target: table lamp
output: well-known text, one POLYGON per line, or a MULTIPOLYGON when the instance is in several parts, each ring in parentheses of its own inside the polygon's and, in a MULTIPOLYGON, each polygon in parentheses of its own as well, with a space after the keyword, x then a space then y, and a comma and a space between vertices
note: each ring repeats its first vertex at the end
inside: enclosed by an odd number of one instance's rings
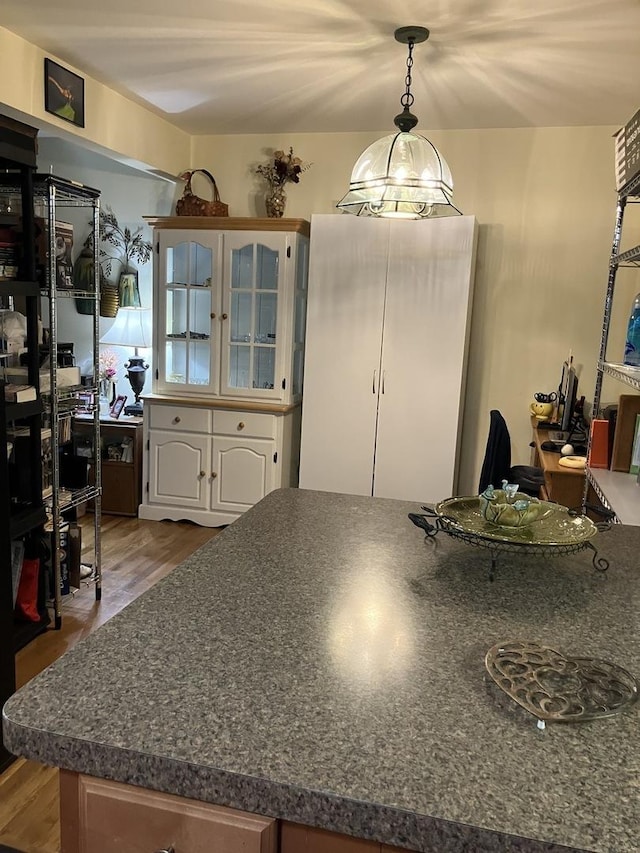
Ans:
POLYGON ((150 309, 134 307, 122 307, 118 311, 115 321, 109 329, 100 339, 101 344, 134 348, 136 354, 124 364, 136 402, 126 406, 124 411, 126 415, 142 416, 142 403, 139 399, 145 384, 145 373, 149 366, 138 353, 138 348, 149 348, 151 344, 150 323, 149 324, 150 309))

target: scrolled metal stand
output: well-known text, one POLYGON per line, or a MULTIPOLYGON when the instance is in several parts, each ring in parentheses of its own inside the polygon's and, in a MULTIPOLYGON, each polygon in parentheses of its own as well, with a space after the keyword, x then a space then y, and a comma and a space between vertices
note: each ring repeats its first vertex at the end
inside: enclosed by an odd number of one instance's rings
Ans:
MULTIPOLYGON (((587 549, 593 551, 592 564, 596 570, 603 572, 609 568, 609 561, 599 556, 597 550, 591 541, 581 541, 576 543, 554 544, 498 541, 464 529, 456 519, 436 513, 431 507, 422 506, 423 514, 409 513, 408 516, 412 523, 424 531, 427 538, 434 539, 440 531, 471 546, 489 550, 491 557, 491 567, 489 573, 489 581, 494 580, 498 557, 504 554, 524 554, 530 556, 566 556, 587 549), (434 519, 433 523, 428 519, 434 519)), ((604 522, 597 525, 599 530, 609 529, 609 522, 604 522)))

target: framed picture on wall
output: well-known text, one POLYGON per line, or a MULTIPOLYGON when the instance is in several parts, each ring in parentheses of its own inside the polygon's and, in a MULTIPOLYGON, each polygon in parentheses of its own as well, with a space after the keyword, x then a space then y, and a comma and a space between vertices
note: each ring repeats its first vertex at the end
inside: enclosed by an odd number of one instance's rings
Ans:
POLYGON ((85 127, 84 79, 50 59, 44 58, 44 78, 45 110, 50 113, 70 122, 79 127, 85 127))

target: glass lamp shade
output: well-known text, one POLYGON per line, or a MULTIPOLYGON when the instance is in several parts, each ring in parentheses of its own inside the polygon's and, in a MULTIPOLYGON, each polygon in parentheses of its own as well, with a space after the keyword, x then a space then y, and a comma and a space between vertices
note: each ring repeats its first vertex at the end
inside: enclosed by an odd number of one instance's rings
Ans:
POLYGON ((336 206, 354 214, 413 219, 460 212, 452 205, 453 179, 448 165, 432 143, 423 136, 411 132, 401 131, 377 140, 364 151, 356 162, 351 175, 350 190, 336 206))

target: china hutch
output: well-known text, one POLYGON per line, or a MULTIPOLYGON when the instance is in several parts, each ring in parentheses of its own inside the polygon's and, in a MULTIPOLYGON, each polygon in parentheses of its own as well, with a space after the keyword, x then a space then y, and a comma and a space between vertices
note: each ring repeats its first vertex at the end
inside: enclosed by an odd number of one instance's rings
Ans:
POLYGON ((193 217, 145 218, 154 230, 154 358, 153 393, 144 398, 143 497, 138 516, 147 519, 189 520, 208 527, 229 524, 273 489, 297 485, 306 309, 309 225, 305 220, 193 217))

